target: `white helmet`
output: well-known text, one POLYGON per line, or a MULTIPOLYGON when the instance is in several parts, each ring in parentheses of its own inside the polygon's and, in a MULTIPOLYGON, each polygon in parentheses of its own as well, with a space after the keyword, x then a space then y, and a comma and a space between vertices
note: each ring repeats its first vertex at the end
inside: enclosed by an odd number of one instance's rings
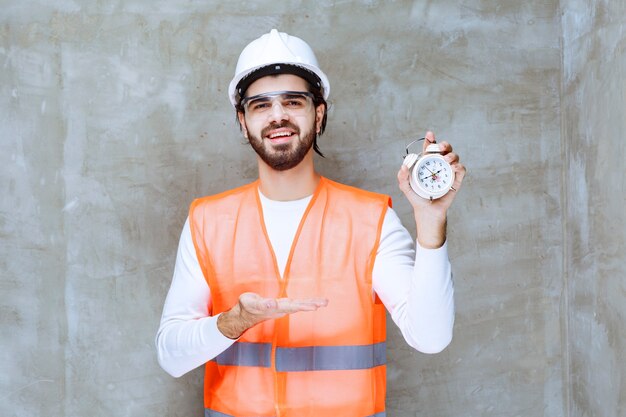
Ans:
POLYGON ((229 97, 232 104, 236 106, 245 90, 250 83, 260 77, 255 77, 243 88, 238 84, 249 75, 258 70, 266 67, 269 71, 263 71, 259 74, 265 75, 283 73, 294 73, 321 87, 324 99, 328 99, 330 88, 328 78, 320 68, 313 51, 306 42, 299 38, 272 29, 270 33, 264 35, 248 44, 240 54, 237 64, 234 77, 229 86, 229 97), (289 69, 281 68, 281 64, 287 65, 289 69), (305 70, 300 72, 294 70, 305 70))

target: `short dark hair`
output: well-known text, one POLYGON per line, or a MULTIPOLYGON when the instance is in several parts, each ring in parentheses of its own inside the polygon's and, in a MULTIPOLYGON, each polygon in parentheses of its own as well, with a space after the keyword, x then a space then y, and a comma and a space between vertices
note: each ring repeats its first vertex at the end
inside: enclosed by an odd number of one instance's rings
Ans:
POLYGON ((325 130, 327 119, 328 105, 324 97, 323 87, 319 78, 313 73, 301 67, 293 65, 271 65, 273 66, 264 67, 253 72, 239 82, 236 88, 238 98, 236 108, 236 120, 239 126, 240 130, 243 130, 237 114, 240 113, 245 114, 245 110, 240 103, 248 88, 252 83, 260 78, 267 76, 276 76, 282 74, 291 74, 296 75, 304 79, 307 83, 308 91, 313 94, 313 103, 315 108, 324 105, 324 112, 319 132, 313 142, 313 148, 316 153, 322 157, 325 157, 319 148, 317 142, 317 136, 321 136, 325 130))

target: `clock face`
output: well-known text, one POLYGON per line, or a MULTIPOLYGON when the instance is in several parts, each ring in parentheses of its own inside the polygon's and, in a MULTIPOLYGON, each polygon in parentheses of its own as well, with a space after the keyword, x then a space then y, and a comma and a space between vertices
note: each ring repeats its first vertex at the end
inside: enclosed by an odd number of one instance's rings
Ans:
POLYGON ((418 185, 429 194, 436 195, 447 192, 451 185, 454 178, 450 165, 439 155, 432 155, 421 159, 415 168, 418 185))

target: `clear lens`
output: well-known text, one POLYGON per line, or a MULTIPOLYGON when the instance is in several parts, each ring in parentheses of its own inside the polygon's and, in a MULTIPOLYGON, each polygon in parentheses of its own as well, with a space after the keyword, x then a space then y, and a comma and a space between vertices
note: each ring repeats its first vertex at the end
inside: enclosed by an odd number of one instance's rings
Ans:
POLYGON ((307 114, 313 108, 313 94, 309 92, 293 91, 278 91, 274 92, 265 93, 249 97, 243 99, 241 103, 246 114, 251 117, 260 117, 269 115, 276 104, 280 105, 283 111, 291 115, 296 116, 307 114))

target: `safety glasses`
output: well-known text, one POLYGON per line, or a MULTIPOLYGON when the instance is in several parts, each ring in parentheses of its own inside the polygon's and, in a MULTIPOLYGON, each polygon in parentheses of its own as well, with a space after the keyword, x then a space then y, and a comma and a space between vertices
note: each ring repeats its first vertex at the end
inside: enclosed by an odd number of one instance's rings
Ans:
POLYGON ((248 116, 253 118, 264 117, 271 113, 274 106, 279 105, 282 111, 292 116, 306 115, 313 108, 313 94, 309 92, 299 91, 278 91, 260 94, 242 99, 241 105, 248 116))

